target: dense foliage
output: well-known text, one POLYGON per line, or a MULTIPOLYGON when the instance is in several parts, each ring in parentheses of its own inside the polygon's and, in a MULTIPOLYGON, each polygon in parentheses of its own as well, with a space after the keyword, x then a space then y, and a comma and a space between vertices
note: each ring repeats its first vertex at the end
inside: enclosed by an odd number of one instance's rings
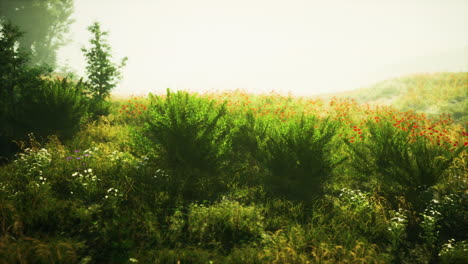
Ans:
MULTIPOLYGON (((0 22, 0 121, 2 125, 0 129, 0 163, 4 162, 20 149, 13 142, 27 139, 29 133, 33 133, 38 141, 44 142, 49 135, 56 135, 62 140, 68 140, 79 131, 81 125, 100 116, 108 114, 110 105, 106 98, 110 90, 109 79, 117 73, 107 68, 97 69, 107 71, 104 75, 100 76, 102 84, 107 85, 104 92, 94 90, 93 82, 89 83, 67 77, 61 77, 57 74, 53 74, 48 66, 31 66, 31 53, 21 47, 21 40, 24 35, 17 27, 9 22, 0 22)), ((92 62, 109 64, 108 58, 104 56, 92 62)), ((106 49, 110 48, 109 44, 105 44, 106 49)), ((111 86, 116 84, 114 80, 111 86)), ((98 40, 97 45, 101 45, 98 40)))
MULTIPOLYGON (((467 227, 467 155, 468 135, 464 128, 446 116, 432 117, 410 111, 401 112, 392 107, 361 105, 351 100, 335 99, 328 102, 313 99, 286 97, 277 94, 253 96, 239 91, 204 95, 168 91, 167 95, 152 95, 147 98, 132 98, 127 101, 113 101, 111 115, 84 125, 66 142, 53 137, 42 144, 31 138, 12 162, 0 168, 0 263, 147 263, 466 263, 468 259, 467 227)), ((57 81, 53 89, 61 89, 57 81)))
POLYGON ((36 87, 41 86, 43 81, 39 76, 46 75, 50 72, 46 68, 40 67, 32 67, 28 66, 29 58, 29 54, 18 46, 18 42, 23 34, 17 27, 10 23, 2 22, 0 25, 0 122, 2 125, 0 128, 0 163, 2 159, 2 156, 11 154, 14 150, 14 146, 10 142, 15 139, 19 139, 23 136, 16 128, 15 124, 17 114, 23 104, 22 100, 24 95, 32 94, 36 87))
POLYGON ((32 132, 37 136, 41 138, 45 138, 50 135, 56 135, 63 139, 67 139, 77 132, 87 114, 88 100, 84 93, 84 85, 80 82, 76 83, 67 79, 43 81, 41 85, 35 88, 33 92, 24 93, 19 101, 19 105, 15 111, 11 121, 16 132, 21 135, 26 135, 32 132))

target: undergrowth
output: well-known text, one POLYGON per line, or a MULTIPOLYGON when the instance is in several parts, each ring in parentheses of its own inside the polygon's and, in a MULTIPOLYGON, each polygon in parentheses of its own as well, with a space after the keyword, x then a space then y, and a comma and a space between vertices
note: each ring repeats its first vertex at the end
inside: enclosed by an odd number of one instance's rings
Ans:
MULTIPOLYGON (((467 133, 461 125, 444 116, 434 118, 410 111, 402 112, 390 107, 360 105, 351 100, 334 99, 329 102, 276 95, 248 95, 242 92, 203 95, 168 91, 168 94, 115 102, 110 107, 111 114, 82 124, 66 137, 41 134, 41 141, 32 135, 20 144, 21 151, 0 169, 0 263, 466 263, 467 257, 467 133)), ((71 106, 76 118, 80 117, 77 106, 71 106)), ((56 82, 53 89, 61 89, 63 83, 56 82)))

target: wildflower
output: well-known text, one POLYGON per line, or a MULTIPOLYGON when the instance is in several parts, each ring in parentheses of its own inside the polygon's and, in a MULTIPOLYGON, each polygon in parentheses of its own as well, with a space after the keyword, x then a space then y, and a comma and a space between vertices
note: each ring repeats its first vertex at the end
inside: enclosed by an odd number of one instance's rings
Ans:
POLYGON ((67 161, 73 159, 73 157, 67 157, 66 159, 67 161))

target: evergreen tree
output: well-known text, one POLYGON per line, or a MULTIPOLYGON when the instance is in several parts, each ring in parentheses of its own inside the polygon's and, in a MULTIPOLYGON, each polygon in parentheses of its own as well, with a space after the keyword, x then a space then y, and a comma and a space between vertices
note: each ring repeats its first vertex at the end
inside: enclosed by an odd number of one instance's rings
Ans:
POLYGON ((87 49, 85 48, 81 48, 86 58, 88 64, 86 68, 88 77, 88 89, 94 99, 99 102, 103 101, 110 95, 110 91, 116 86, 121 77, 120 69, 126 65, 127 57, 123 58, 119 65, 111 61, 112 56, 111 53, 111 48, 106 39, 109 33, 106 31, 102 31, 99 23, 95 22, 87 29, 92 33, 93 37, 90 41, 91 47, 87 49))
POLYGON ((20 108, 24 106, 23 97, 28 94, 34 94, 43 83, 41 76, 45 76, 49 74, 51 70, 41 67, 32 67, 28 66, 30 61, 30 54, 21 47, 19 42, 23 34, 18 27, 9 22, 4 21, 0 19, 0 159, 11 154, 15 151, 15 147, 12 141, 18 134, 17 123, 18 119, 17 115, 20 108))
POLYGON ((23 34, 16 26, 9 22, 0 21, 0 101, 1 105, 0 110, 0 116, 5 117, 7 111, 11 111, 20 95, 23 93, 30 92, 41 83, 40 76, 43 75, 47 75, 50 73, 50 69, 43 67, 32 67, 28 66, 30 59, 30 54, 20 47, 19 41, 23 34))

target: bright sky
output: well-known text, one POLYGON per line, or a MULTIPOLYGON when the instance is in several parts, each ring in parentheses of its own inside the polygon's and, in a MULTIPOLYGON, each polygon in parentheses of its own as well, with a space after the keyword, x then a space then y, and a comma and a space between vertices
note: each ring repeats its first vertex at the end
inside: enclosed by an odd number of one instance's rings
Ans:
POLYGON ((114 92, 118 94, 145 94, 150 91, 159 93, 168 88, 198 91, 214 89, 220 90, 241 88, 251 92, 290 91, 295 95, 308 95, 348 90, 369 85, 385 79, 418 72, 451 71, 468 71, 468 0, 282 0, 75 0, 75 22, 71 27, 72 42, 60 52, 61 59, 80 74, 84 74, 85 62, 80 48, 88 43, 91 34, 85 29, 94 21, 99 21, 104 29, 110 31, 109 41, 114 51, 114 61, 128 55, 129 61, 123 72, 124 78, 114 92))

